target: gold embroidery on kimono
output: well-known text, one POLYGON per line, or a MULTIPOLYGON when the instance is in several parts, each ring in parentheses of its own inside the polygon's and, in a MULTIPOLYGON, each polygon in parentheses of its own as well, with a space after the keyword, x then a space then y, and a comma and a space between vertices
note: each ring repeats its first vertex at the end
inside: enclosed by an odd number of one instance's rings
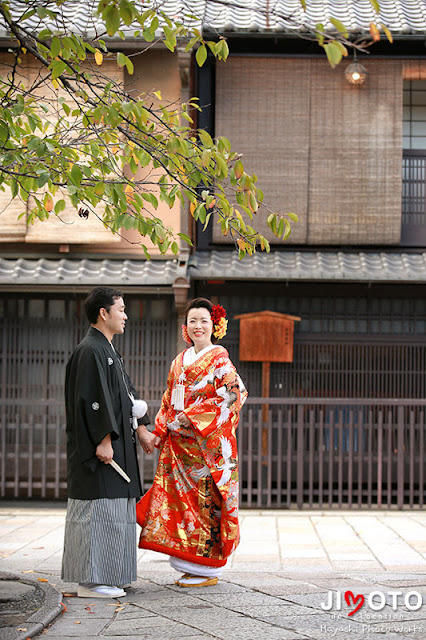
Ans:
POLYGON ((247 393, 225 349, 216 345, 187 367, 183 365, 184 352, 178 355, 171 365, 161 407, 155 421, 155 432, 162 440, 159 462, 153 485, 137 505, 137 519, 142 529, 138 546, 201 564, 222 567, 239 542, 238 512, 238 467, 237 446, 235 434, 239 419, 239 412, 246 398, 247 393), (173 406, 172 397, 177 385, 184 385, 184 412, 191 422, 190 428, 179 425, 176 420, 177 411, 173 406))

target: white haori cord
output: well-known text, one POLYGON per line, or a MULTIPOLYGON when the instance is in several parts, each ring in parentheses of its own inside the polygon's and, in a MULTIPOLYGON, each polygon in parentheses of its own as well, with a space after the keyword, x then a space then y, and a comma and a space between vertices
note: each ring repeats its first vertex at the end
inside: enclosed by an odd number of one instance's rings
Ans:
MULTIPOLYGON (((199 576, 205 578, 219 578, 222 573, 223 567, 215 567, 197 564, 175 557, 169 556, 169 562, 171 567, 179 572, 190 574, 194 576, 199 576)), ((185 582, 191 581, 196 584, 197 578, 192 579, 186 579, 185 582)))

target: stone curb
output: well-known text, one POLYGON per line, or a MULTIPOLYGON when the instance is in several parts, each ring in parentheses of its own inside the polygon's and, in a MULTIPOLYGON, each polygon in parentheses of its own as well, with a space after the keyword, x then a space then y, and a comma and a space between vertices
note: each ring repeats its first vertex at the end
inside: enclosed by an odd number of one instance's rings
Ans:
POLYGON ((25 640, 39 634, 59 616, 63 610, 62 603, 63 596, 61 592, 48 583, 38 582, 22 576, 5 572, 0 572, 0 580, 15 580, 28 585, 40 588, 44 593, 44 598, 43 605, 24 622, 20 626, 25 627, 26 631, 22 632, 12 629, 4 635, 2 635, 2 640, 25 640))

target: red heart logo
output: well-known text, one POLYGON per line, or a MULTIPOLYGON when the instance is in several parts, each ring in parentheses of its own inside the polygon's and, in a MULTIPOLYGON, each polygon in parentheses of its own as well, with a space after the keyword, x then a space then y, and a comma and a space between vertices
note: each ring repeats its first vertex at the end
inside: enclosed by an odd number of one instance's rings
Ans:
POLYGON ((351 616, 357 612, 363 605, 365 600, 364 595, 360 594, 356 596, 350 591, 346 591, 344 595, 345 599, 347 605, 350 606, 355 605, 359 600, 359 603, 354 610, 349 613, 348 612, 348 616, 351 616))

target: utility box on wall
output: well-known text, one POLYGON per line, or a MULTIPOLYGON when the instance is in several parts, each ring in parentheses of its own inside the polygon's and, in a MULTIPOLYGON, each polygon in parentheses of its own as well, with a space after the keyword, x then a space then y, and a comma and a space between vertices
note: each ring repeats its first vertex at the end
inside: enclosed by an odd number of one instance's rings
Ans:
POLYGON ((261 311, 234 316, 240 320, 240 334, 239 355, 240 361, 271 362, 292 362, 294 349, 294 322, 302 318, 271 311, 261 311))

